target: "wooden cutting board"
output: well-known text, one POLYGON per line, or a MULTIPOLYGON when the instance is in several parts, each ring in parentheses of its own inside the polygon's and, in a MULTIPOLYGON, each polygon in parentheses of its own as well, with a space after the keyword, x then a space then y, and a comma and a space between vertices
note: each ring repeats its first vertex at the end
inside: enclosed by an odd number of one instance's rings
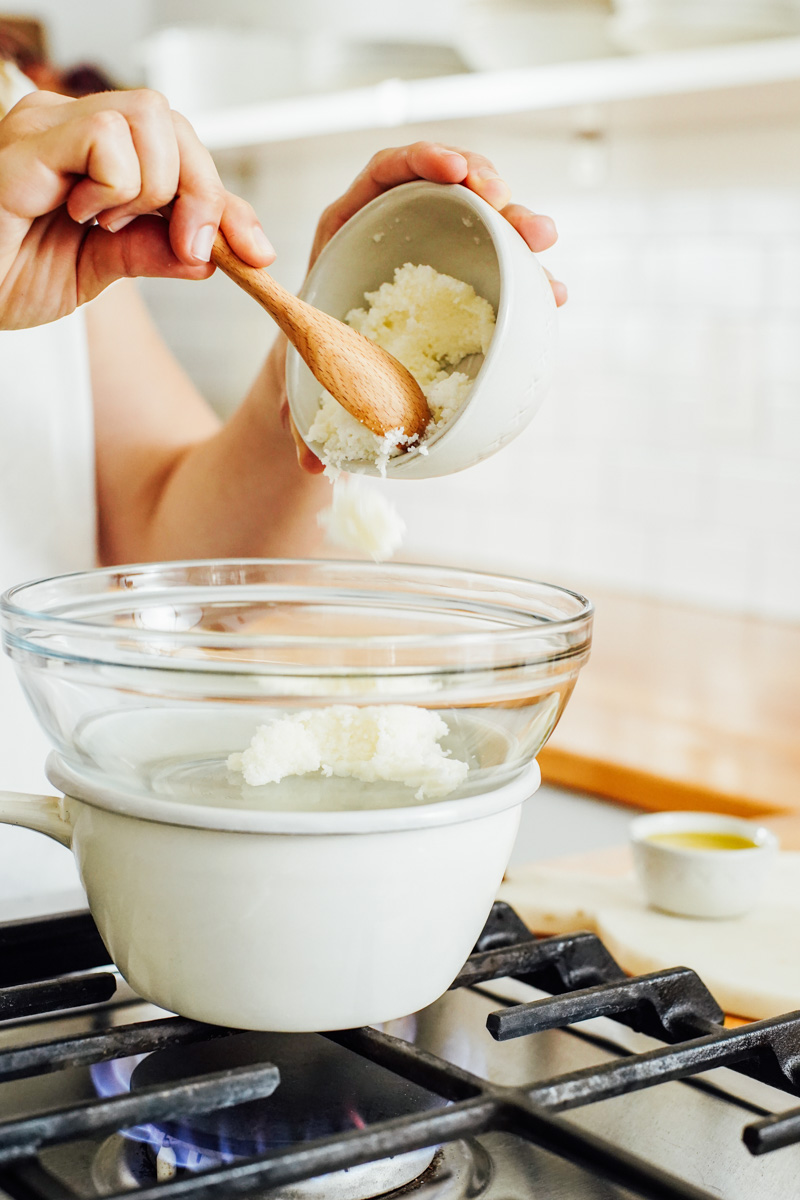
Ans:
POLYGON ((780 812, 800 812, 800 625, 711 612, 647 599, 599 594, 589 591, 597 607, 592 652, 560 723, 540 757, 543 779, 649 809, 699 809, 733 813, 750 817, 780 812))
POLYGON ((694 920, 660 913, 647 907, 637 884, 628 847, 618 848, 510 869, 499 894, 536 933, 551 934, 587 929, 596 932, 626 973, 639 974, 676 966, 688 966, 697 972, 725 1011, 746 1018, 765 1018, 800 1009, 800 853, 781 851, 764 900, 749 915, 729 920, 694 920))

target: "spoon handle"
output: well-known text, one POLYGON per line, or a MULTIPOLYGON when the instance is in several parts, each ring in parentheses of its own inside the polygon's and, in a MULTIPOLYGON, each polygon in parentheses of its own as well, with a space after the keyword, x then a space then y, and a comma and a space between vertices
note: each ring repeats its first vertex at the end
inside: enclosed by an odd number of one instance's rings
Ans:
POLYGON ((286 290, 263 268, 255 268, 246 264, 234 254, 223 235, 217 232, 211 256, 214 264, 261 305, 273 318, 305 360, 302 343, 308 336, 308 314, 302 310, 310 307, 286 290))
POLYGON ((416 380, 396 359, 353 329, 288 292, 265 269, 252 267, 242 262, 233 252, 222 234, 217 233, 211 256, 213 263, 262 306, 274 319, 323 387, 357 420, 379 436, 400 428, 409 436, 422 435, 431 419, 430 410, 416 380))

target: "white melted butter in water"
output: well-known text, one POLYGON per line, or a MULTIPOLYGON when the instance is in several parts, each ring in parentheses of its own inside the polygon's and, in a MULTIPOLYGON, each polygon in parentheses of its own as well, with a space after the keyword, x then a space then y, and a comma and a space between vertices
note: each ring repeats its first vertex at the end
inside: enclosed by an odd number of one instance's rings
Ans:
POLYGON ((415 788, 417 799, 445 797, 464 781, 469 765, 442 748, 439 740, 448 734, 449 727, 435 711, 412 705, 384 705, 368 706, 334 705, 275 718, 257 728, 246 750, 229 756, 228 767, 241 772, 247 785, 258 786, 293 776, 305 776, 321 772, 323 776, 352 778, 367 782, 398 782, 415 788))
MULTIPOLYGON (((256 786, 246 784, 240 772, 228 766, 229 751, 221 749, 216 754, 209 749, 206 755, 165 757, 140 767, 140 779, 146 791, 172 801, 208 807, 221 807, 256 811, 311 812, 358 811, 418 806, 441 801, 441 796, 419 796, 417 787, 393 780, 366 781, 352 777, 326 776, 318 772, 302 776, 289 776, 279 781, 256 786)), ((464 783, 448 794, 447 799, 492 788, 506 781, 505 765, 510 744, 502 731, 466 714, 447 714, 448 733, 439 741, 443 749, 469 767, 464 783)))
POLYGON ((247 746, 257 727, 274 718, 300 712, 306 705, 289 706, 205 704, 201 706, 107 710, 87 720, 75 734, 75 750, 105 786, 115 785, 138 794, 188 805, 258 811, 323 812, 411 807, 429 803, 446 803, 464 796, 484 793, 506 784, 528 765, 551 732, 559 711, 558 693, 545 694, 529 706, 435 709, 449 730, 439 741, 443 751, 469 765, 465 781, 442 800, 432 797, 417 800, 415 788, 395 781, 324 777, 321 773, 292 777, 257 787, 245 785, 241 773, 228 769, 227 758, 247 746))

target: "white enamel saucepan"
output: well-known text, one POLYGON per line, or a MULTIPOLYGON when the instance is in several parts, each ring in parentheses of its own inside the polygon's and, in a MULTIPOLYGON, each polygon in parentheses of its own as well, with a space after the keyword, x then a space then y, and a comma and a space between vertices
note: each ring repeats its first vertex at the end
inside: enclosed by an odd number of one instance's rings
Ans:
POLYGON ((483 926, 513 846, 522 804, 539 784, 536 755, 555 725, 590 649, 592 610, 585 598, 551 585, 439 568, 312 561, 247 560, 147 565, 94 571, 23 585, 5 594, 0 605, 4 643, 35 712, 54 745, 47 771, 58 797, 0 794, 0 820, 36 829, 73 849, 96 923, 112 958, 135 991, 163 1007, 200 1020, 252 1029, 303 1031, 348 1027, 395 1018, 426 1006, 451 985, 483 926), (279 715, 332 705, 405 704, 435 709, 449 728, 443 747, 470 766, 465 781, 448 796, 428 802, 403 783, 367 783, 315 775, 252 788, 225 765, 229 754, 246 747, 256 727, 279 715))

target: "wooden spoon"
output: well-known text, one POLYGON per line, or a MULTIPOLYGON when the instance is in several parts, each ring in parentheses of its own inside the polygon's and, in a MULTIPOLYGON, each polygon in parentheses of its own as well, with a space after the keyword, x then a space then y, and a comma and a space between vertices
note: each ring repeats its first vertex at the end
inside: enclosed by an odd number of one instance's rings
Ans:
POLYGON ((277 283, 265 269, 247 266, 233 252, 222 234, 218 232, 211 255, 214 264, 266 309, 289 339, 321 385, 357 420, 379 436, 401 428, 407 436, 421 436, 432 418, 427 402, 416 380, 396 359, 357 331, 294 296, 277 283))

